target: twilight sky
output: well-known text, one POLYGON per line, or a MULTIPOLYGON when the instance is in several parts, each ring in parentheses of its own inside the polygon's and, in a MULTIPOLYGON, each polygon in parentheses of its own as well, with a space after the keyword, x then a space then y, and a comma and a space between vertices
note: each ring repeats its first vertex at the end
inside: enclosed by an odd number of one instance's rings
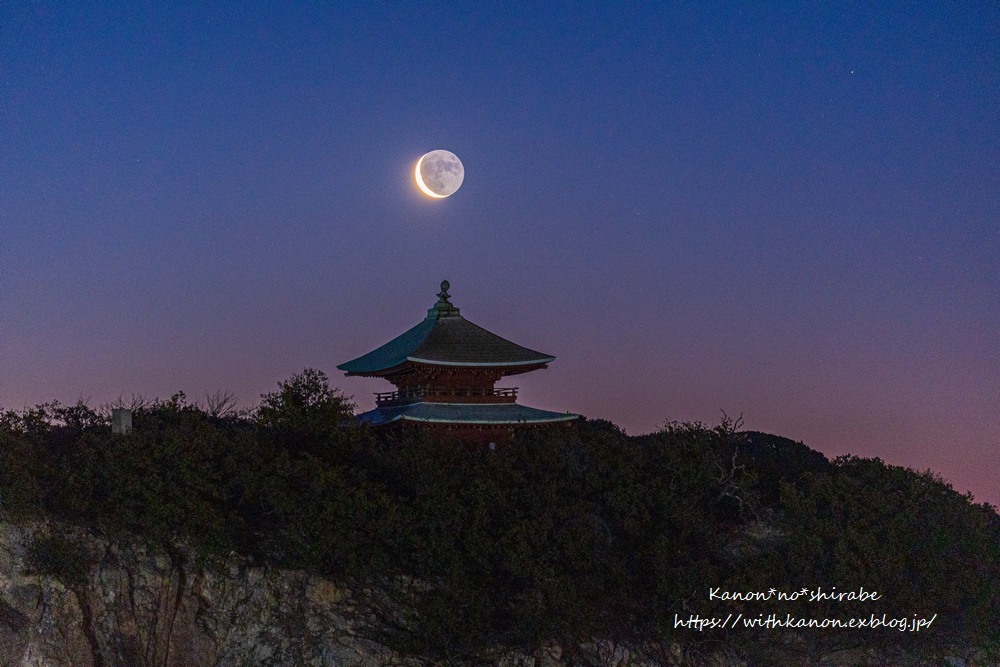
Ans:
POLYGON ((831 457, 849 452, 936 473, 981 501, 1000 503, 1000 82, 1000 4, 986 0, 949 3, 373 3, 252 3, 14 2, 0 5, 0 407, 13 409, 48 401, 104 403, 120 396, 233 391, 246 406, 305 366, 321 368, 365 410, 384 381, 343 377, 334 367, 379 345, 420 321, 445 277, 464 317, 506 338, 557 357, 551 368, 501 383, 520 387, 523 404, 610 419, 632 433, 650 432, 668 420, 718 422, 723 410, 751 427, 803 441, 831 457), (412 167, 422 153, 439 147, 457 153, 467 168, 463 188, 448 200, 430 201, 413 186, 412 167))

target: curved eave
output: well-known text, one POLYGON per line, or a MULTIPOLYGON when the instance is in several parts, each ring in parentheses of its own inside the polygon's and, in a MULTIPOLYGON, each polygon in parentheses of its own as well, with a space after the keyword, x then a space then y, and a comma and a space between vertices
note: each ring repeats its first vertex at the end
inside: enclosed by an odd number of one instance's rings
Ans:
MULTIPOLYGON (((361 370, 357 371, 349 370, 345 372, 345 376, 372 377, 384 377, 398 374, 405 371, 409 368, 408 364, 405 360, 404 362, 384 369, 366 370, 361 370)), ((343 370, 340 365, 336 368, 343 370)))
POLYGON ((372 370, 352 371, 345 372, 346 376, 390 378, 413 370, 419 366, 453 369, 464 368, 477 369, 497 369, 501 371, 501 375, 516 375, 528 372, 547 368, 548 361, 554 360, 554 356, 542 361, 528 361, 513 363, 488 363, 448 362, 408 357, 404 362, 388 368, 372 370))
POLYGON ((419 423, 461 426, 526 426, 564 422, 577 420, 580 416, 572 413, 561 413, 514 404, 503 404, 427 403, 422 402, 393 407, 380 407, 357 416, 360 421, 370 423, 377 426, 403 421, 419 423))
POLYGON ((408 356, 407 361, 429 365, 438 366, 463 367, 488 367, 492 368, 501 367, 513 367, 533 365, 544 365, 554 361, 555 357, 545 357, 537 359, 513 362, 508 361, 502 362, 477 362, 455 361, 446 361, 430 359, 426 359, 408 356))
POLYGON ((423 418, 401 415, 395 417, 389 420, 385 423, 391 423, 402 420, 423 423, 448 424, 457 426, 466 425, 483 425, 506 426, 527 425, 555 423, 574 420, 579 418, 579 415, 569 414, 556 418, 539 419, 528 421, 501 421, 479 420, 467 420, 458 422, 445 419, 423 418))

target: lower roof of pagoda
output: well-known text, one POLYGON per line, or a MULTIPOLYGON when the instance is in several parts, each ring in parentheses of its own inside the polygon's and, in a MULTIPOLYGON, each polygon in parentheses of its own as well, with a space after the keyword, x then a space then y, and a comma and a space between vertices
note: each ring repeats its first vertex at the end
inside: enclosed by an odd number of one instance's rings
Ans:
POLYGON ((502 426, 535 425, 570 421, 578 419, 579 415, 568 413, 562 413, 532 408, 515 403, 495 404, 471 404, 428 402, 418 402, 392 407, 381 407, 357 416, 362 422, 377 426, 400 422, 410 422, 459 426, 502 426))

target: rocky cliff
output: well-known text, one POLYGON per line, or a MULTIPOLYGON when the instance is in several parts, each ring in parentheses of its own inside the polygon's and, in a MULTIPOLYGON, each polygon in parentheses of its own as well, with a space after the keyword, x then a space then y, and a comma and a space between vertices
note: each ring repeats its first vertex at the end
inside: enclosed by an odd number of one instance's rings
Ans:
MULTIPOLYGON (((155 553, 144 547, 109 541, 65 525, 50 522, 16 523, 0 523, 0 666, 74 667, 313 666, 373 667, 387 665, 426 665, 429 661, 419 656, 403 656, 376 640, 386 618, 373 611, 387 607, 376 591, 352 589, 325 578, 300 572, 252 567, 235 556, 226 568, 200 566, 192 553, 179 548, 170 553, 155 553)), ((472 662, 510 667, 556 667, 567 663, 559 646, 549 644, 531 655, 513 654, 478 656, 472 662)), ((581 648, 598 664, 620 667, 650 663, 617 646, 600 642, 581 648)))
MULTIPOLYGON (((401 622, 379 591, 356 589, 304 572, 253 567, 235 556, 224 566, 199 564, 193 552, 178 547, 158 553, 132 543, 113 542, 65 525, 51 522, 0 523, 0 666, 87 667, 160 667, 297 665, 365 667, 434 664, 425 657, 399 654, 380 641, 387 622, 401 622)), ((576 664, 622 667, 657 665, 729 667, 748 664, 720 645, 692 655, 675 644, 648 645, 642 652, 599 640, 567 651, 552 643, 532 652, 456 657, 445 664, 496 664, 505 667, 560 667, 576 664)), ((875 654, 862 650, 810 656, 779 649, 777 664, 867 665, 884 664, 875 654)), ((955 659, 951 665, 995 664, 988 660, 955 659)), ((934 664, 912 655, 897 664, 934 664)))
POLYGON ((0 524, 0 665, 92 666, 133 665, 181 666, 204 665, 382 665, 402 662, 390 650, 366 637, 372 619, 365 614, 364 592, 355 593, 323 578, 295 572, 245 567, 236 562, 221 571, 194 565, 189 553, 154 554, 142 548, 118 545, 52 524, 12 525, 0 524), (54 537, 61 544, 74 544, 74 555, 45 553, 44 545, 54 537))

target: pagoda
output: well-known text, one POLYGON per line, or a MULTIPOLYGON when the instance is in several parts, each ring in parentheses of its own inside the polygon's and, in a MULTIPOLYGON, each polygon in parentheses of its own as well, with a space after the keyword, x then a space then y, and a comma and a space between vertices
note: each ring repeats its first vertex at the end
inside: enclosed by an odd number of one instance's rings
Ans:
POLYGON ((376 408, 358 416, 359 420, 378 427, 412 425, 445 429, 485 441, 513 432, 515 428, 569 423, 579 418, 576 414, 553 412, 517 404, 517 388, 496 388, 495 383, 504 377, 546 368, 555 357, 523 347, 494 334, 465 319, 450 301, 448 281, 442 281, 437 303, 427 311, 427 317, 411 329, 365 355, 336 366, 348 376, 381 377, 395 385, 396 391, 376 393, 376 408))

